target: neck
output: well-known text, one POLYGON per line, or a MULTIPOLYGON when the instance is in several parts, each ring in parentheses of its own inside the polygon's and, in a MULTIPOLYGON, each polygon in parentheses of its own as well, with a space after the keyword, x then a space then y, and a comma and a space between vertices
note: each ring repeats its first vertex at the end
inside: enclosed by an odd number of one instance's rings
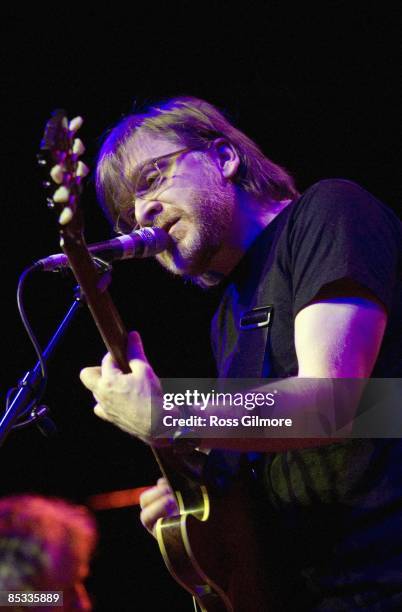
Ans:
POLYGON ((251 197, 247 194, 243 194, 238 199, 234 214, 221 248, 211 262, 211 272, 226 276, 231 272, 257 237, 276 217, 292 200, 291 199, 278 201, 270 200, 261 201, 251 197))

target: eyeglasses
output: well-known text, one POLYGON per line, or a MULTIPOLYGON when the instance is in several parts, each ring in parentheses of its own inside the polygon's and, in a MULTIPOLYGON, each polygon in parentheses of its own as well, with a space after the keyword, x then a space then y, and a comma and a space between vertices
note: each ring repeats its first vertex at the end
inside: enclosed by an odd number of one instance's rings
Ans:
MULTIPOLYGON (((155 196, 160 190, 167 179, 172 177, 168 175, 172 167, 172 163, 180 155, 191 151, 202 150, 209 147, 209 143, 205 148, 191 148, 187 147, 158 157, 147 161, 137 170, 134 182, 134 188, 133 203, 138 198, 145 199, 149 199, 155 196)), ((135 207, 132 205, 120 210, 115 223, 114 231, 119 234, 126 234, 131 232, 140 227, 135 217, 135 207)))

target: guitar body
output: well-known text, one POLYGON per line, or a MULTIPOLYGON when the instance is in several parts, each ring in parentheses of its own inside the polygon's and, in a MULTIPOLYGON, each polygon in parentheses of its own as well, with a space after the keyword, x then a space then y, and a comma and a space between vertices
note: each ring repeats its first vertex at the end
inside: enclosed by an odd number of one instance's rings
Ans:
MULTIPOLYGON (((179 516, 161 520, 157 524, 157 537, 161 552, 169 571, 178 583, 194 596, 203 612, 246 612, 275 610, 269 603, 273 598, 266 589, 265 564, 256 543, 261 539, 251 518, 254 514, 254 496, 251 491, 249 475, 241 469, 223 488, 204 478, 203 465, 207 460, 206 455, 181 442, 168 448, 151 448, 163 474, 176 494, 180 510, 179 516)), ((50 205, 57 212, 60 229, 61 244, 105 344, 120 369, 126 373, 130 372, 126 357, 127 332, 107 290, 107 284, 101 278, 84 240, 82 215, 78 209, 81 182, 88 169, 77 159, 84 149, 81 142, 78 147, 75 134, 83 121, 79 118, 69 123, 63 111, 56 111, 47 124, 41 148, 55 165, 51 173, 53 180, 64 188, 63 194, 56 192, 50 205)))
MULTIPOLYGON (((262 528, 266 515, 258 498, 250 467, 246 464, 239 467, 237 472, 220 487, 204 478, 204 484, 198 484, 190 479, 176 494, 180 511, 180 515, 158 520, 156 527, 156 535, 161 553, 168 569, 177 582, 193 596, 202 612, 247 612, 251 610, 272 611, 280 609, 277 602, 278 595, 269 589, 275 569, 268 567, 267 554, 262 545, 267 545, 266 534, 262 528)), ((204 454, 204 462, 209 461, 204 454)))

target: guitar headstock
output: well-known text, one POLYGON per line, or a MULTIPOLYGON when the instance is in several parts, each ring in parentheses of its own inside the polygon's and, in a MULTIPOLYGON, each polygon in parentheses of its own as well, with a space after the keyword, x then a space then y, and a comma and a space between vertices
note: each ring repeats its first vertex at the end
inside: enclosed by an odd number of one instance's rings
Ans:
POLYGON ((58 217, 58 221, 62 228, 68 227, 75 232, 82 231, 81 215, 78 214, 78 203, 82 188, 82 181, 89 171, 88 167, 79 159, 86 150, 82 142, 76 135, 83 122, 82 117, 77 117, 69 121, 64 110, 59 109, 53 112, 51 117, 47 122, 41 143, 38 158, 39 164, 49 168, 49 176, 52 182, 46 181, 45 186, 49 188, 53 183, 54 187, 52 196, 48 198, 48 205, 56 210, 58 217))

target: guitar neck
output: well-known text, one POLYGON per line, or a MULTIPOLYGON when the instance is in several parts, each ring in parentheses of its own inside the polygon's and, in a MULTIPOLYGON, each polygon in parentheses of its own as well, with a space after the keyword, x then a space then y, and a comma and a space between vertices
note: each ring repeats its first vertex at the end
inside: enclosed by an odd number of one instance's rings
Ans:
MULTIPOLYGON (((70 249, 68 237, 64 235, 63 242, 63 249, 69 260, 71 267, 84 295, 87 304, 105 345, 119 367, 124 373, 129 373, 130 369, 126 355, 128 335, 119 313, 114 304, 107 289, 110 279, 102 277, 97 270, 83 239, 74 243, 74 247, 70 249)), ((183 452, 182 448, 177 452, 177 445, 173 444, 168 447, 158 448, 151 446, 152 451, 162 473, 174 490, 182 489, 183 480, 181 475, 186 463, 190 468, 183 471, 192 471, 192 476, 198 479, 200 470, 195 467, 199 462, 199 453, 187 451, 183 452)), ((188 490, 188 479, 186 475, 185 481, 188 490)))
POLYGON ((105 345, 119 367, 125 373, 130 372, 126 354, 127 342, 127 331, 107 289, 109 282, 108 274, 100 275, 84 242, 81 240, 79 244, 75 244, 73 249, 69 248, 68 241, 64 240, 63 249, 69 260, 70 265, 84 295, 87 304, 105 345))

